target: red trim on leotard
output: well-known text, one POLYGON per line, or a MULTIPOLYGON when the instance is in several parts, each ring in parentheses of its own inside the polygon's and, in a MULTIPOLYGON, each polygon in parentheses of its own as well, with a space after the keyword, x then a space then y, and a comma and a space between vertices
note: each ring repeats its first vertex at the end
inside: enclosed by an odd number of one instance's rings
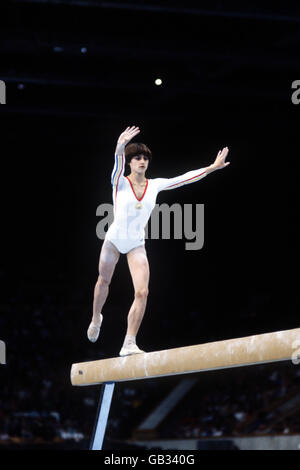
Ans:
POLYGON ((142 200, 146 192, 148 184, 148 179, 146 179, 146 184, 143 194, 141 198, 138 198, 133 187, 132 183, 128 177, 127 175, 126 177, 130 184, 133 192, 137 200, 140 201, 142 200))
POLYGON ((181 184, 181 185, 186 182, 192 180, 196 179, 197 178, 206 172, 206 170, 202 173, 200 173, 200 174, 186 180, 182 181, 178 183, 175 183, 171 185, 166 187, 165 189, 172 188, 170 187, 175 186, 181 184))

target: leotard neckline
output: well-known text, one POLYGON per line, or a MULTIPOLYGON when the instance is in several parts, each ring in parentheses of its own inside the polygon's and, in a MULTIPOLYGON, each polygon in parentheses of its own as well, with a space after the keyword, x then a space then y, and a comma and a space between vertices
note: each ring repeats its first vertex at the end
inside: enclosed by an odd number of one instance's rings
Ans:
POLYGON ((138 201, 141 201, 143 198, 146 192, 148 185, 148 179, 146 179, 146 185, 143 193, 141 197, 142 198, 138 198, 136 194, 131 181, 128 177, 127 175, 126 178, 129 182, 131 186, 132 190, 134 194, 134 195, 138 201))

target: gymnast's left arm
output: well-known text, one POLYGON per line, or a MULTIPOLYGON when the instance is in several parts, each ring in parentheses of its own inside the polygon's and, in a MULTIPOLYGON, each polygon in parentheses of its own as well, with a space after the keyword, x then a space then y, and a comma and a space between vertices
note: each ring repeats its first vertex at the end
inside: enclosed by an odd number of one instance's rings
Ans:
POLYGON ((206 176, 210 173, 217 170, 224 168, 230 164, 230 162, 225 162, 227 156, 229 151, 228 146, 219 151, 215 160, 214 163, 206 167, 195 170, 190 171, 182 175, 172 178, 157 178, 156 180, 158 187, 158 191, 174 189, 184 185, 192 183, 198 181, 206 176))

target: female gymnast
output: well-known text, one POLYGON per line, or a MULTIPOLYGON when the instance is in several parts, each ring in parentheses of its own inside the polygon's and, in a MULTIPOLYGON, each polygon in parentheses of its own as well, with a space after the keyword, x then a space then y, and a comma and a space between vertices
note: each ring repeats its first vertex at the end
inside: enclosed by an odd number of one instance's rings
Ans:
POLYGON ((115 268, 121 253, 126 254, 129 268, 134 288, 134 300, 129 311, 127 322, 127 331, 119 356, 125 356, 144 352, 136 345, 136 337, 143 318, 147 302, 149 278, 149 266, 145 246, 145 227, 155 206, 156 198, 160 191, 172 189, 198 181, 213 171, 224 168, 230 163, 225 161, 229 149, 226 147, 219 151, 213 164, 205 168, 194 170, 173 178, 163 178, 147 179, 145 175, 152 155, 150 150, 145 144, 137 143, 129 143, 140 131, 139 127, 132 126, 127 128, 119 137, 115 151, 115 160, 111 179, 113 195, 114 219, 107 232, 101 249, 99 261, 99 275, 94 289, 93 312, 92 319, 87 332, 88 339, 94 343, 98 338, 103 319, 102 310, 108 295, 109 287, 115 268), (125 161, 129 164, 131 172, 128 176, 124 177, 125 161))

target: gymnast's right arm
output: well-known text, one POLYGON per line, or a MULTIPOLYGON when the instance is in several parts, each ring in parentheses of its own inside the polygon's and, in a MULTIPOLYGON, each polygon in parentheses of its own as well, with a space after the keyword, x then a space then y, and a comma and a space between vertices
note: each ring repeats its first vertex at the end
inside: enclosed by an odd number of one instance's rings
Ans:
POLYGON ((113 186, 117 185, 120 178, 124 175, 125 167, 125 147, 135 135, 137 135, 140 131, 138 127, 133 126, 131 127, 127 127, 124 132, 121 133, 118 139, 115 151, 115 157, 114 166, 111 177, 111 182, 113 186))

